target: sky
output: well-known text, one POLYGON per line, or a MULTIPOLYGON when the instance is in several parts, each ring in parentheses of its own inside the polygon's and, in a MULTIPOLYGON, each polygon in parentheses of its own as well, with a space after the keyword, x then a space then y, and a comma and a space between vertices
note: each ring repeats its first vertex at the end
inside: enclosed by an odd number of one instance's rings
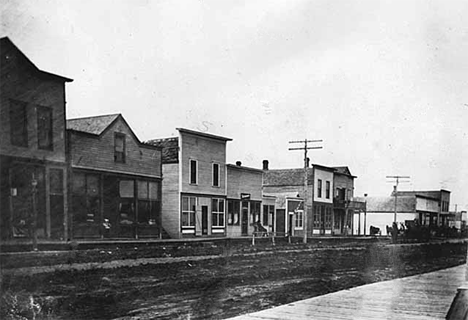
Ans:
POLYGON ((303 167, 303 152, 288 150, 291 140, 323 140, 321 149, 308 150, 311 162, 327 166, 348 166, 355 176, 355 195, 383 196, 391 194, 394 182, 385 177, 391 175, 410 176, 409 182, 400 184, 398 190, 435 190, 443 188, 451 191, 451 210, 468 210, 468 17, 468 1, 420 0, 308 0, 229 0, 156 0, 40 0, 32 1, 2 0, 0 36, 8 36, 40 69, 75 79, 66 86, 67 118, 121 113, 141 141, 176 135, 178 126, 229 137, 227 156, 229 162, 242 161, 243 165, 261 168, 263 159, 269 159, 271 169, 303 167))

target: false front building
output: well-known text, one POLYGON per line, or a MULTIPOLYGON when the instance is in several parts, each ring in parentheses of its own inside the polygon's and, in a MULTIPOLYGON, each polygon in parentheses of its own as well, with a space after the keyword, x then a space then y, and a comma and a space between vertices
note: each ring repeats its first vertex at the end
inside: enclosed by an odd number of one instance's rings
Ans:
POLYGON ((226 179, 226 145, 231 139, 211 134, 186 129, 178 128, 178 136, 164 139, 153 139, 146 143, 162 148, 163 154, 162 160, 163 166, 162 221, 165 231, 173 238, 191 237, 226 236, 226 198, 227 194, 226 179))
POLYGON ((39 238, 68 239, 67 200, 67 168, 65 130, 65 83, 73 80, 46 72, 39 69, 7 38, 0 38, 1 61, 0 68, 0 178, 0 234, 3 239, 30 237, 34 234, 39 238))

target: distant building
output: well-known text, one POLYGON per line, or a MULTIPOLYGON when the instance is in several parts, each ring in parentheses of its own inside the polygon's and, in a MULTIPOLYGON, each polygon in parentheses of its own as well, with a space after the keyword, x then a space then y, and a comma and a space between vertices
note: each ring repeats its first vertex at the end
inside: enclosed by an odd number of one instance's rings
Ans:
POLYGON ((162 160, 163 164, 162 219, 163 227, 172 238, 193 237, 226 236, 227 232, 226 223, 226 200, 227 196, 226 175, 226 143, 232 139, 215 135, 181 128, 177 128, 179 136, 165 139, 153 139, 146 143, 162 148, 163 155, 162 160))
MULTIPOLYGON (((448 210, 450 201, 450 192, 446 190, 441 190, 437 191, 398 191, 396 201, 396 221, 399 227, 409 221, 416 222, 421 225, 434 226, 448 225, 448 218, 449 214, 448 210)), ((390 197, 374 197, 358 198, 356 200, 365 201, 367 210, 366 214, 367 226, 366 234, 369 234, 369 230, 370 226, 378 227, 382 230, 382 235, 386 235, 386 226, 391 227, 394 221, 395 209, 395 194, 394 191, 390 197)))
MULTIPOLYGON (((354 177, 350 173, 348 167, 329 167, 313 164, 307 168, 307 201, 309 210, 307 216, 308 223, 307 227, 308 235, 336 235, 345 234, 347 225, 351 229, 353 222, 354 211, 359 208, 356 202, 352 201, 354 177)), ((263 191, 265 195, 276 196, 276 231, 297 236, 303 236, 304 224, 304 169, 269 169, 267 162, 264 171, 263 191)))
POLYGON ((113 238, 139 238, 148 237, 157 238, 162 236, 161 206, 162 156, 161 148, 141 143, 121 114, 113 114, 67 120, 68 142, 70 158, 70 201, 71 227, 74 238, 108 237, 113 238))
POLYGON ((31 237, 34 221, 38 238, 59 239, 68 239, 68 234, 67 171, 65 117, 65 83, 73 80, 68 78, 40 70, 11 42, 9 38, 0 38, 0 53, 1 57, 0 72, 0 160, 0 235, 4 239, 31 237))

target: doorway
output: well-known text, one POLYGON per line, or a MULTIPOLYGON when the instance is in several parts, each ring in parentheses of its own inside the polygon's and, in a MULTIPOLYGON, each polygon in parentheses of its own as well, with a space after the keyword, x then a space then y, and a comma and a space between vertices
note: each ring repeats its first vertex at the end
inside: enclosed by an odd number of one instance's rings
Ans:
POLYGON ((202 235, 207 235, 208 233, 208 206, 203 206, 201 207, 202 219, 202 235))
POLYGON ((242 202, 241 217, 241 234, 244 235, 248 235, 248 213, 249 203, 245 201, 242 202))

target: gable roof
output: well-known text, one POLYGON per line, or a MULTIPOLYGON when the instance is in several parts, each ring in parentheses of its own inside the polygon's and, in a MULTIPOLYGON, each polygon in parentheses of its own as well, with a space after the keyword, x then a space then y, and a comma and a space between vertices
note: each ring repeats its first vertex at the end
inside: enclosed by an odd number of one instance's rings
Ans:
MULTIPOLYGON (((300 186, 304 185, 304 169, 300 168, 301 169, 282 169, 264 170, 263 183, 264 186, 300 186)), ((307 168, 308 178, 308 184, 311 185, 313 184, 313 172, 312 168, 307 168)))
POLYGON ((112 114, 110 115, 105 115, 85 117, 81 118, 69 119, 67 121, 67 129, 70 130, 82 132, 95 135, 101 135, 121 114, 112 114))
POLYGON ((179 163, 178 154, 179 148, 178 141, 178 137, 169 137, 171 138, 156 139, 152 139, 145 142, 146 144, 162 148, 162 163, 166 164, 173 163, 179 163))
POLYGON ((65 82, 72 82, 72 79, 55 74, 44 71, 39 69, 21 50, 7 37, 2 37, 0 40, 0 47, 2 51, 8 51, 8 48, 11 48, 19 53, 20 57, 26 61, 27 66, 31 71, 36 73, 40 76, 46 77, 46 78, 58 81, 65 82))
POLYGON ((338 174, 340 174, 348 176, 353 178, 357 178, 357 177, 352 175, 349 169, 349 167, 345 166, 335 166, 331 168, 333 168, 337 171, 334 171, 338 174))
MULTIPOLYGON (((395 208, 395 197, 356 197, 352 199, 357 201, 366 202, 367 212, 394 212, 395 208)), ((403 196, 397 198, 397 212, 415 212, 416 208, 416 197, 412 196, 403 196)))

